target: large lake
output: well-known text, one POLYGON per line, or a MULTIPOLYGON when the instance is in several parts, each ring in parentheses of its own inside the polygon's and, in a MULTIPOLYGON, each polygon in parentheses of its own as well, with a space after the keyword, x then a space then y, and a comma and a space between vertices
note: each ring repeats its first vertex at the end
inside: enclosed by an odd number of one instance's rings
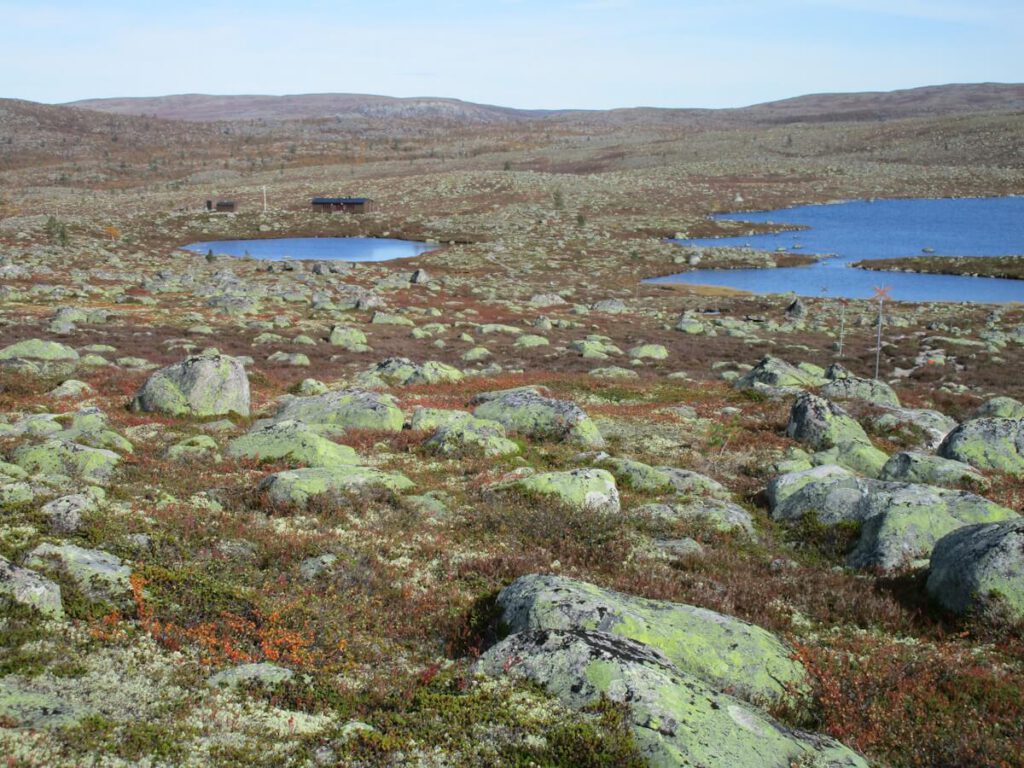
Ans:
POLYGON ((224 255, 236 257, 248 257, 264 260, 331 260, 355 262, 377 262, 414 257, 439 247, 423 243, 393 239, 349 237, 325 237, 321 238, 290 238, 199 242, 181 246, 181 249, 205 254, 212 250, 215 255, 224 255))
POLYGON ((746 246, 769 251, 785 250, 795 253, 836 255, 809 266, 769 269, 699 270, 653 279, 647 282, 671 282, 722 286, 758 293, 795 293, 805 296, 823 295, 850 298, 869 298, 878 284, 892 286, 892 299, 908 301, 967 301, 985 303, 1024 301, 1024 281, 985 278, 868 271, 850 267, 849 263, 867 259, 890 258, 930 254, 956 256, 989 256, 1024 254, 1024 197, 878 200, 795 207, 781 210, 720 215, 720 219, 798 225, 809 229, 772 234, 675 241, 690 246, 746 246))

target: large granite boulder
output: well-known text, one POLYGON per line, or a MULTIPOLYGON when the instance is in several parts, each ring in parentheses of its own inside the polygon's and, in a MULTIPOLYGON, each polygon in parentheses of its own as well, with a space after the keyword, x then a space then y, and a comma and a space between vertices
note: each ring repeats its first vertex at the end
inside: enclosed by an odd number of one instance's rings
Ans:
POLYGON ((899 398, 891 386, 884 382, 874 379, 861 378, 854 375, 839 364, 833 364, 826 372, 826 377, 830 380, 819 390, 822 396, 831 400, 858 400, 881 406, 900 407, 899 398))
POLYGON ((993 398, 985 402, 975 410, 971 417, 972 419, 987 418, 1024 419, 1024 403, 1010 397, 1002 396, 993 398))
POLYGON ((133 399, 131 406, 134 411, 165 413, 174 416, 208 417, 232 414, 248 416, 250 411, 250 393, 248 377, 242 362, 235 358, 218 354, 203 354, 190 357, 181 362, 159 370, 152 374, 133 399))
POLYGON ((230 458, 249 459, 263 462, 283 460, 310 467, 325 467, 360 464, 362 460, 353 448, 333 442, 302 422, 291 420, 256 424, 248 433, 232 440, 225 451, 230 458))
POLYGON ((929 574, 926 586, 928 593, 938 604, 955 613, 974 613, 1013 623, 1024 622, 1024 518, 1002 522, 969 526, 957 529, 939 540, 932 553, 929 574))
POLYGON ((398 493, 413 487, 413 483, 403 475, 360 466, 335 466, 308 468, 279 472, 265 478, 260 487, 273 502, 304 508, 312 498, 320 496, 336 497, 365 489, 376 488, 398 493))
POLYGON ((278 422, 289 420, 302 422, 316 428, 323 428, 329 431, 342 431, 352 429, 377 430, 395 432, 401 431, 405 421, 404 415, 393 397, 383 393, 354 389, 344 389, 310 397, 290 397, 282 403, 272 420, 278 422))
POLYGON ((531 630, 515 633, 484 653, 476 669, 489 676, 510 675, 535 682, 566 705, 580 710, 606 698, 628 706, 633 735, 641 752, 652 767, 701 766, 708 768, 790 768, 795 765, 820 768, 866 768, 867 762, 832 739, 786 728, 749 704, 717 691, 699 679, 679 669, 666 656, 651 647, 625 637, 598 631, 574 629, 566 630, 531 630))
POLYGON ((892 456, 883 467, 877 478, 881 480, 913 483, 946 487, 966 486, 976 490, 986 490, 991 484, 987 478, 969 465, 961 462, 932 455, 912 452, 900 452, 892 456))
POLYGON ((578 469, 567 471, 541 473, 500 481, 488 487, 488 491, 492 493, 512 492, 527 496, 537 496, 551 499, 570 508, 612 513, 618 513, 620 509, 620 501, 615 479, 608 471, 601 469, 578 469))
POLYGON ((20 467, 30 474, 47 477, 67 477, 101 485, 108 483, 121 459, 120 455, 110 450, 90 447, 66 440, 49 440, 42 443, 24 445, 15 450, 12 458, 14 464, 20 467))
POLYGON ((573 402, 549 398, 530 388, 523 388, 479 395, 474 401, 476 405, 474 416, 499 422, 509 431, 534 439, 565 441, 589 448, 602 448, 604 441, 597 427, 580 407, 573 402))
POLYGON ((772 517, 777 520, 791 522, 813 519, 815 523, 827 525, 851 524, 860 526, 859 540, 848 558, 852 567, 893 570, 928 556, 937 541, 951 531, 966 525, 1017 518, 1016 513, 974 494, 924 485, 880 481, 856 476, 838 467, 823 466, 778 477, 769 485, 768 494, 772 517))
POLYGON ((7 346, 0 350, 0 370, 8 370, 40 376, 54 377, 70 375, 79 364, 79 354, 72 348, 58 342, 35 339, 28 339, 7 346))
POLYGON ((861 425, 841 408, 828 400, 809 393, 801 393, 794 402, 787 428, 787 435, 817 451, 832 451, 837 463, 869 476, 877 476, 888 459, 887 455, 874 447, 861 425))
POLYGON ((992 418, 981 418, 968 421, 956 428, 944 439, 937 452, 940 456, 966 463, 983 470, 993 470, 1015 475, 1024 475, 1024 419, 992 418))
POLYGON ((751 389, 772 395, 784 393, 790 393, 805 389, 818 387, 826 382, 822 377, 792 365, 778 358, 769 356, 764 358, 752 369, 735 381, 734 386, 738 389, 751 389))
POLYGON ((777 702, 791 695, 808 694, 806 670, 792 658, 792 649, 766 630, 738 619, 695 606, 635 597, 562 576, 533 574, 519 578, 499 593, 497 603, 510 632, 533 630, 583 630, 604 632, 640 642, 661 652, 679 669, 702 680, 716 689, 755 703, 777 702))
POLYGON ((505 428, 498 422, 474 417, 467 414, 465 418, 455 418, 439 427, 435 433, 425 444, 426 448, 441 455, 449 457, 495 457, 516 454, 520 450, 518 445, 507 438, 505 428))
POLYGON ((18 567, 0 555, 0 594, 17 603, 34 608, 44 615, 59 619, 64 617, 60 586, 30 569, 18 567))
POLYGON ((421 384, 456 383, 464 379, 465 375, 458 369, 439 361, 429 361, 422 364, 416 363, 406 358, 395 357, 384 360, 358 376, 355 381, 357 385, 369 388, 381 388, 391 386, 407 386, 421 384))

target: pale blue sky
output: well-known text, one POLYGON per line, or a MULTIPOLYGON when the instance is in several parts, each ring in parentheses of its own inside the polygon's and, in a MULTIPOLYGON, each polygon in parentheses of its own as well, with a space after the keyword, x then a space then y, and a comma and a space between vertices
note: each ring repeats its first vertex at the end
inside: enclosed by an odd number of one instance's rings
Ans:
POLYGON ((776 0, 496 0, 473 2, 454 0, 296 0, 292 2, 196 0, 105 0, 0 2, 0 96, 54 103, 90 97, 147 96, 181 93, 373 93, 397 96, 443 96, 523 108, 698 107, 739 106, 814 92, 884 90, 953 82, 1024 82, 1024 2, 1020 0, 776 0))

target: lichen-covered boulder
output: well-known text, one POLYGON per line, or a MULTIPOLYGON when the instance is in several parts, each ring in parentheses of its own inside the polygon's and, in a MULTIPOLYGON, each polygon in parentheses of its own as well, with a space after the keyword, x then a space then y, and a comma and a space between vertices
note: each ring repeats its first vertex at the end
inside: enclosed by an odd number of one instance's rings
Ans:
MULTIPOLYGON (((110 428, 108 416, 98 408, 94 407, 80 409, 71 415, 69 425, 64 429, 49 435, 50 439, 66 440, 96 448, 104 448, 122 453, 133 453, 133 446, 131 442, 110 428)), ((61 421, 66 417, 61 416, 61 421)))
POLYGON ((734 386, 738 389, 752 389, 772 395, 821 386, 826 381, 821 377, 790 364, 778 358, 770 356, 764 358, 752 369, 735 381, 734 386))
POLYGON ((857 377, 838 365, 832 365, 825 374, 829 381, 820 390, 822 396, 831 400, 861 400, 878 406, 900 407, 900 401, 897 395, 890 385, 882 381, 857 377))
POLYGON ((790 768, 794 765, 822 768, 866 768, 867 764, 857 755, 831 739, 785 728, 749 704, 719 692, 683 671, 655 649, 621 636, 595 631, 573 630, 532 630, 513 634, 486 652, 477 663, 477 670, 489 676, 511 675, 533 681, 568 706, 579 709, 595 704, 603 697, 628 705, 634 738, 649 765, 664 768, 675 766, 704 766, 708 768, 790 768))
POLYGON ((830 401, 808 393, 801 393, 794 402, 787 428, 787 435, 815 450, 821 451, 834 450, 836 462, 869 476, 876 476, 888 459, 887 455, 874 447, 861 425, 841 408, 830 401))
POLYGON ((379 430, 397 432, 402 430, 405 419, 394 398, 387 394, 356 389, 345 389, 310 397, 290 397, 283 402, 272 420, 278 422, 289 420, 302 422, 308 425, 341 431, 351 429, 379 430))
POLYGON ((71 399, 87 397, 95 394, 95 391, 91 386, 84 382, 74 379, 68 379, 47 393, 47 397, 58 399, 71 399))
POLYGON ((190 437, 180 441, 167 448, 165 455, 169 460, 190 464, 195 462, 204 463, 216 463, 222 460, 217 442, 210 436, 204 434, 190 437))
POLYGON ((946 609, 959 614, 974 613, 1013 623, 1024 621, 1024 518, 997 523, 968 526, 955 530, 939 540, 932 553, 926 588, 930 596, 946 609))
POLYGON ((604 441, 596 425, 579 406, 572 402, 545 397, 532 389, 516 389, 497 393, 488 393, 475 399, 480 403, 474 410, 475 417, 500 422, 508 431, 541 440, 549 439, 573 443, 588 448, 602 448, 604 441))
POLYGON ((1014 475, 1024 475, 1024 419, 982 418, 968 421, 953 430, 944 440, 937 451, 940 456, 969 464, 980 469, 995 470, 1014 475))
POLYGON ((659 344, 643 344, 634 347, 629 350, 629 358, 636 360, 650 359, 653 360, 663 360, 667 359, 669 355, 666 347, 659 344))
POLYGON ((497 602, 503 613, 503 619, 511 632, 531 630, 576 630, 599 631, 628 638, 651 647, 662 653, 679 669, 702 680, 716 689, 755 703, 777 702, 792 694, 805 695, 809 693, 806 670, 792 658, 792 650, 768 631, 738 619, 695 606, 635 597, 562 576, 533 574, 519 578, 499 593, 497 602))
POLYGON ((123 604, 130 594, 130 583, 131 569, 116 556, 101 550, 87 549, 71 544, 56 545, 45 543, 34 548, 26 558, 25 565, 32 569, 66 574, 86 597, 97 602, 123 604))
POLYGON ((447 457, 465 457, 469 456, 488 457, 495 457, 516 454, 520 450, 518 445, 507 438, 505 428, 498 422, 471 417, 463 419, 456 419, 440 427, 424 445, 430 450, 447 457))
POLYGON ((551 499, 572 508, 611 513, 618 513, 620 509, 620 500, 614 477, 607 470, 597 469, 578 469, 569 471, 541 473, 505 481, 500 481, 488 488, 492 492, 512 491, 527 495, 535 495, 551 499))
POLYGON ((244 366, 238 359, 218 354, 203 354, 190 357, 181 362, 159 370, 152 374, 133 399, 131 406, 134 411, 163 413, 175 416, 209 417, 227 415, 233 413, 248 417, 250 410, 250 391, 248 378, 244 366))
POLYGON ((649 504, 636 508, 636 512, 674 521, 691 521, 704 525, 721 533, 736 532, 752 537, 756 536, 754 522, 749 512, 737 504, 729 500, 711 497, 694 499, 679 503, 649 504))
POLYGON ((362 461, 356 451, 350 447, 333 442, 302 422, 293 420, 256 424, 248 433, 232 440, 225 451, 228 457, 238 459, 249 459, 262 462, 283 460, 310 467, 329 467, 339 465, 357 465, 362 461))
POLYGON ((986 418, 1024 419, 1024 403, 1009 397, 1001 396, 989 400, 982 404, 972 415, 971 419, 986 418))
POLYGON ((636 490, 649 493, 668 493, 702 495, 711 494, 726 494, 726 490, 722 485, 713 479, 690 470, 663 466, 655 467, 633 460, 607 456, 602 454, 596 461, 600 466, 609 470, 620 480, 636 490))
POLYGON ((0 555, 0 594, 17 603, 34 608, 44 615, 58 619, 63 618, 64 614, 59 585, 31 570, 17 566, 0 555))
POLYGON ((101 485, 109 482, 122 457, 116 453, 106 449, 93 448, 65 440, 50 440, 43 443, 23 445, 13 453, 13 463, 33 475, 48 476, 65 476, 101 485))
POLYGON ((41 376, 66 376, 72 374, 79 362, 79 354, 72 348, 58 342, 35 339, 27 339, 0 349, 0 370, 5 369, 41 376))
POLYGON ((946 436, 957 426, 957 421, 938 411, 927 409, 887 408, 884 412, 870 417, 870 424, 875 430, 901 441, 903 445, 914 446, 929 450, 935 450, 946 436))
POLYGON ((341 326, 339 325, 332 328, 329 338, 329 344, 354 352, 366 352, 371 350, 367 343, 367 336, 360 330, 350 326, 341 326))
POLYGON ((965 525, 1011 519, 1017 516, 1013 511, 974 494, 924 485, 880 481, 851 475, 835 468, 821 467, 812 470, 778 478, 768 489, 772 518, 783 521, 797 521, 812 517, 818 523, 826 525, 860 524, 859 540, 847 559, 852 567, 892 570, 929 555, 936 542, 947 533, 965 525))
POLYGON ((434 431, 456 422, 474 418, 471 413, 462 410, 428 408, 417 406, 414 410, 410 422, 410 428, 415 431, 434 431))
POLYGON ((83 516, 97 509, 98 503, 95 495, 87 493, 79 493, 64 496, 54 499, 47 503, 40 509, 40 513, 48 520, 51 532, 67 534, 77 532, 81 526, 83 516))
POLYGON ((274 503, 305 507, 312 498, 319 496, 338 496, 368 488, 385 489, 396 493, 412 488, 414 483, 403 475, 360 466, 341 466, 305 468, 275 473, 265 478, 260 487, 274 503))
POLYGON ((395 357, 384 360, 356 377, 355 384, 365 387, 407 386, 421 384, 456 383, 464 379, 465 375, 458 369, 439 361, 429 361, 422 364, 416 363, 406 358, 395 357))
POLYGON ((969 486, 977 490, 984 490, 990 487, 991 483, 984 475, 965 463, 932 455, 912 452, 902 452, 893 455, 883 467, 878 477, 881 480, 905 482, 945 487, 969 486))

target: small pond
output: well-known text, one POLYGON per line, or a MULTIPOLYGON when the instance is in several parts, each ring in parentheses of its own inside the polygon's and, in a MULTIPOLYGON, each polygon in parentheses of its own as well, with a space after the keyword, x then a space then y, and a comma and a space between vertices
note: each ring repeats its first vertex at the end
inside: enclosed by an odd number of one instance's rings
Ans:
POLYGON ((182 250, 206 254, 212 250, 214 254, 236 257, 248 257, 264 260, 297 260, 365 262, 377 262, 416 257, 439 246, 424 243, 395 239, 352 237, 321 237, 317 238, 280 238, 199 242, 181 246, 182 250))
POLYGON ((1024 254, 1024 197, 991 198, 878 200, 807 206, 771 211, 728 214, 715 217, 721 219, 794 225, 807 229, 772 234, 674 241, 687 246, 727 246, 810 254, 834 254, 812 265, 772 269, 700 270, 652 279, 646 282, 669 282, 721 286, 758 293, 794 293, 804 296, 870 298, 876 285, 891 286, 892 299, 907 301, 966 301, 982 303, 1024 302, 1024 281, 987 278, 870 271, 849 267, 850 263, 861 260, 929 255, 966 256, 994 256, 1024 254))

